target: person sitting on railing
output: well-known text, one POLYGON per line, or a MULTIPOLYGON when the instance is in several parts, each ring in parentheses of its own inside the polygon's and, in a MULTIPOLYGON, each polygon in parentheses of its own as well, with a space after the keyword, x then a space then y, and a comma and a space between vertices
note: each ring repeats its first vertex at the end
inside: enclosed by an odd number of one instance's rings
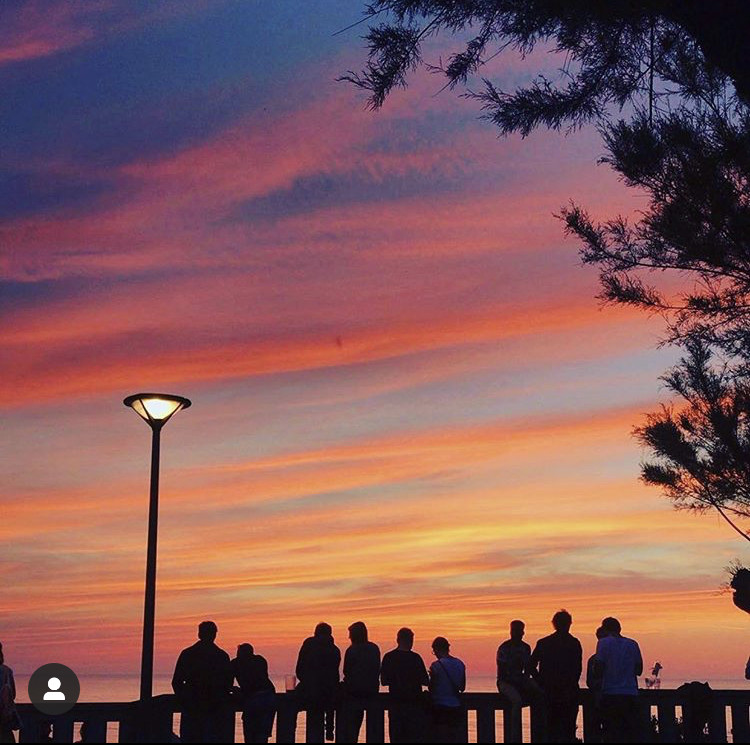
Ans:
POLYGON ((348 629, 351 642, 345 653, 343 668, 343 687, 344 697, 343 708, 345 731, 344 742, 357 743, 365 711, 370 699, 379 692, 380 651, 377 645, 368 640, 368 633, 366 625, 360 621, 352 624, 348 629))
POLYGON ((497 670, 497 687, 500 694, 510 705, 510 714, 512 725, 511 742, 521 742, 522 736, 520 711, 523 704, 535 704, 542 699, 543 693, 538 684, 532 679, 530 670, 531 648, 523 639, 525 632, 525 623, 520 620, 513 620, 510 625, 510 637, 498 647, 496 656, 497 670))
POLYGON ((248 643, 238 645, 237 657, 231 661, 232 671, 241 691, 243 713, 242 717, 244 738, 245 743, 267 743, 271 734, 276 711, 275 688, 269 677, 267 660, 260 655, 255 654, 253 646, 248 643))
POLYGON ((562 743, 576 743, 576 725, 579 703, 579 681, 582 670, 582 648, 579 640, 571 635, 572 616, 565 610, 559 610, 552 618, 554 633, 539 640, 536 645, 531 658, 531 667, 532 673, 544 692, 547 705, 548 736, 549 742, 562 743))
POLYGON ((450 644, 445 637, 436 637, 432 644, 433 653, 437 659, 432 664, 429 671, 430 679, 429 689, 431 694, 433 715, 433 743, 460 743, 465 735, 463 731, 462 703, 460 695, 466 688, 466 669, 464 663, 459 659, 450 655, 450 644))
POLYGON ((638 741, 638 684, 637 677, 643 673, 643 662, 639 646, 635 641, 622 636, 620 622, 615 618, 609 617, 602 620, 602 627, 608 634, 597 643, 596 658, 602 669, 601 708, 604 741, 611 743, 632 743, 638 741))
POLYGON ((423 699, 423 687, 429 684, 428 674, 422 657, 413 651, 414 633, 410 628, 401 628, 396 635, 397 648, 386 653, 383 658, 380 675, 382 685, 389 688, 390 695, 389 714, 389 734, 391 743, 422 743, 425 733, 425 703, 423 699))
POLYGON ((198 642, 182 651, 178 658, 171 684, 181 706, 180 738, 183 742, 204 743, 226 742, 233 733, 233 713, 229 704, 232 685, 232 674, 229 655, 215 644, 218 629, 213 621, 203 621, 198 628, 198 642))
POLYGON ((334 737, 334 721, 337 690, 339 685, 339 670, 341 655, 339 648, 335 645, 331 626, 326 623, 319 623, 314 630, 314 635, 305 639, 300 649, 295 671, 299 684, 296 689, 302 705, 308 709, 308 717, 311 712, 324 716, 325 740, 333 741, 334 737))

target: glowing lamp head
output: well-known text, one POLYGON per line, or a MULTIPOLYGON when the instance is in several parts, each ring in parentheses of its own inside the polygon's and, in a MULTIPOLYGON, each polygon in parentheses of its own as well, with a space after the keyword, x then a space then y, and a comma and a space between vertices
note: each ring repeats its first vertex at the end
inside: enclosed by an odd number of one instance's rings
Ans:
POLYGON ((131 408, 152 427, 161 427, 179 410, 188 408, 192 403, 189 399, 175 395, 156 393, 140 393, 126 397, 122 403, 131 408))

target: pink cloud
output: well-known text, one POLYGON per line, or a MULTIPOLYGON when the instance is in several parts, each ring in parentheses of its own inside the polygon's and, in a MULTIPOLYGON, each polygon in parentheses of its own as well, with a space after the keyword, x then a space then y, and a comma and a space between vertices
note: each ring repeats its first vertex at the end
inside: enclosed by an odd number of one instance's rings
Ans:
MULTIPOLYGON (((482 233, 481 246, 486 247, 492 231, 500 242, 521 224, 535 234, 537 217, 546 216, 550 235, 561 235, 550 215, 564 199, 564 184, 581 181, 580 172, 594 168, 587 162, 582 168, 574 159, 551 174, 543 170, 544 186, 538 172, 559 150, 556 138, 542 135, 524 142, 512 139, 499 143, 485 124, 462 125, 453 132, 407 148, 405 152, 389 152, 376 147, 376 139, 388 126, 401 131, 409 122, 417 131, 426 109, 393 107, 379 117, 355 109, 350 88, 338 87, 322 96, 304 98, 304 103, 277 113, 256 112, 229 126, 212 139, 174 154, 125 164, 119 172, 121 199, 112 198, 89 214, 38 216, 7 221, 0 231, 6 249, 0 268, 7 278, 32 280, 73 275, 104 276, 182 265, 205 266, 254 260, 252 246, 303 250, 311 239, 319 246, 321 235, 348 240, 375 250, 387 243, 395 250, 419 251, 427 243, 436 251, 474 250, 474 235, 482 233), (316 208, 296 217, 286 216, 271 223, 239 220, 235 213, 240 204, 290 189, 301 179, 322 176, 355 178, 376 187, 386 178, 434 175, 465 183, 464 189, 428 197, 397 197, 336 208, 316 208), (498 188, 475 190, 471 184, 479 178, 497 178, 498 188), (513 175, 513 189, 504 174, 508 168, 513 175), (372 230, 375 211, 378 231, 372 230)), ((599 208, 622 199, 623 189, 602 169, 588 192, 599 208)), ((440 112, 448 103, 430 101, 426 108, 440 112)), ((66 166, 59 162, 50 165, 57 170, 66 166)))
POLYGON ((66 0, 62 2, 51 0, 26 0, 13 8, 3 9, 4 34, 0 46, 0 65, 27 61, 54 55, 139 27, 207 7, 205 0, 189 0, 178 3, 168 1, 155 4, 136 13, 126 4, 119 4, 113 0, 66 0))

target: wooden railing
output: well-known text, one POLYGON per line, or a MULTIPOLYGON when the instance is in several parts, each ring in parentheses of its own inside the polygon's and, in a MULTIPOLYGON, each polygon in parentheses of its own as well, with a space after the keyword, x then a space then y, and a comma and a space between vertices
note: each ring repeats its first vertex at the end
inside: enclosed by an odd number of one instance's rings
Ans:
MULTIPOLYGON (((38 742, 45 723, 52 722, 53 742, 73 742, 75 723, 87 722, 86 742, 130 742, 145 741, 142 731, 143 714, 138 702, 128 703, 78 703, 69 713, 53 717, 41 714, 30 704, 18 704, 23 725, 19 742, 38 742)), ((691 701, 675 690, 644 691, 639 694, 638 730, 640 742, 697 742, 697 733, 684 731, 689 720, 691 701)), ((468 693, 463 695, 464 711, 463 742, 491 743, 511 741, 512 726, 510 709, 504 708, 500 695, 492 693, 468 693)), ((705 741, 715 743, 729 742, 750 743, 750 690, 717 690, 712 693, 712 708, 705 741)), ((277 697, 276 742, 283 743, 305 742, 324 743, 322 716, 302 715, 296 695, 280 693, 277 697), (296 740, 298 717, 305 717, 304 738, 296 740)), ((153 702, 151 735, 146 739, 155 742, 169 742, 176 728, 175 715, 180 711, 174 695, 156 696, 153 702)), ((369 743, 385 743, 389 695, 379 694, 368 703, 362 737, 369 743)), ((581 690, 582 725, 576 734, 586 742, 600 742, 595 710, 589 691, 581 690)), ((514 731, 524 731, 531 742, 546 742, 544 711, 524 709, 529 725, 514 731)))

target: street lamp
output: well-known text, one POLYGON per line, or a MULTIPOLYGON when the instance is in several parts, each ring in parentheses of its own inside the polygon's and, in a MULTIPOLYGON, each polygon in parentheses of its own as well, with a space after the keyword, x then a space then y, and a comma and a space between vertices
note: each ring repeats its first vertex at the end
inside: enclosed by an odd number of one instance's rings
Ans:
POLYGON ((152 695, 155 607, 158 506, 160 440, 160 432, 165 423, 179 410, 188 408, 192 403, 189 399, 174 395, 154 393, 139 393, 126 397, 122 403, 134 410, 148 423, 152 430, 152 447, 147 555, 140 688, 140 700, 144 703, 150 700, 152 695))

